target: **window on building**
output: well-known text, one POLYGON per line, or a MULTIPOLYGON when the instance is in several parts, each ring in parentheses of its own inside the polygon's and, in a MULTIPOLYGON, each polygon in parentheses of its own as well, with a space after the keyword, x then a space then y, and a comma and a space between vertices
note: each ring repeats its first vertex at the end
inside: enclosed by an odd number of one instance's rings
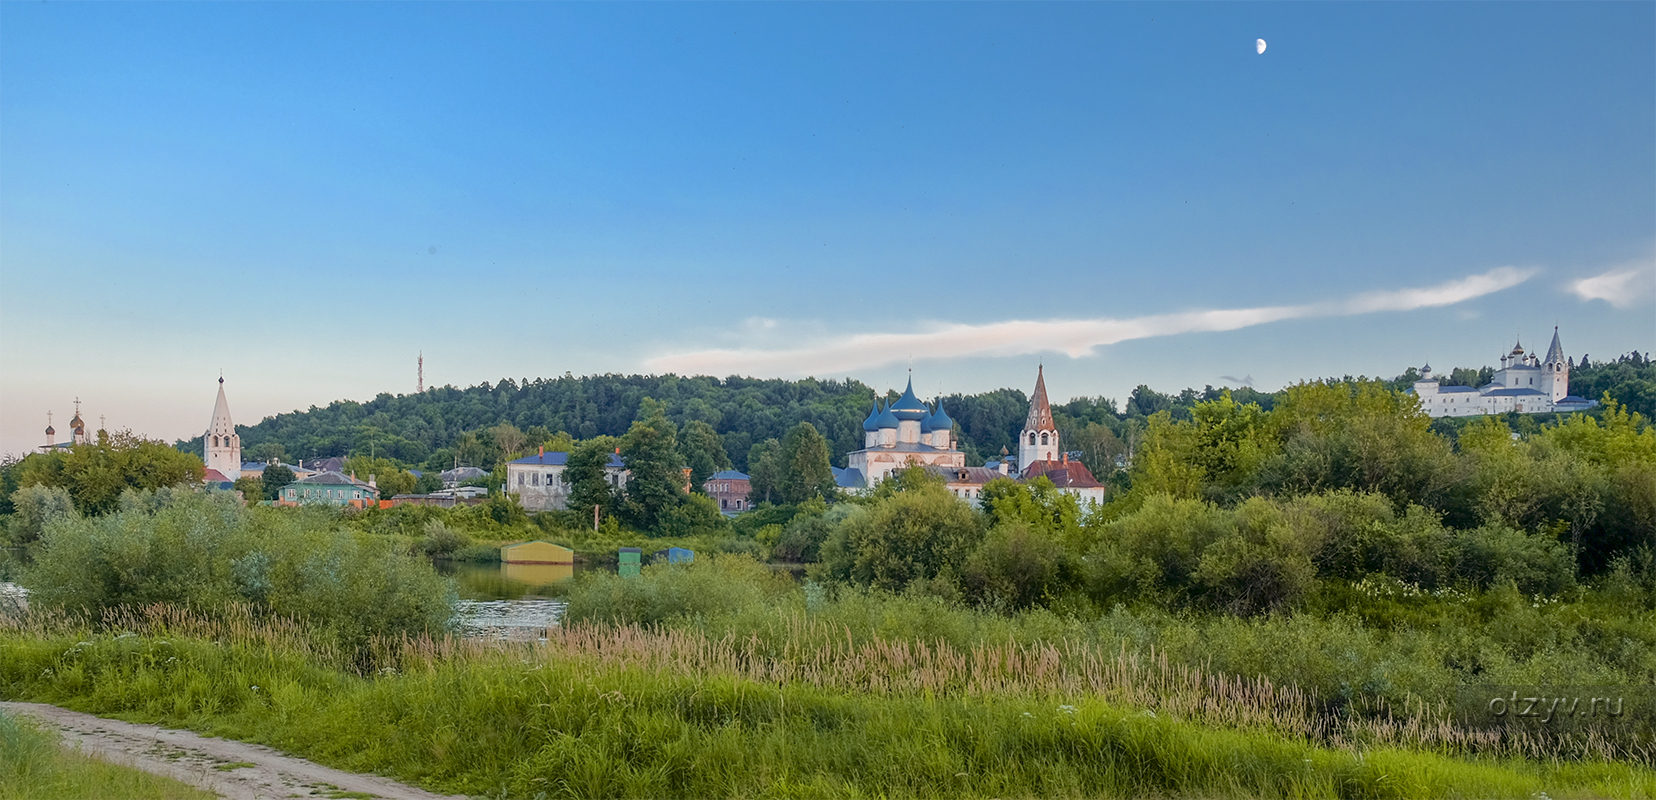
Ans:
POLYGON ((532 486, 540 486, 540 477, 539 473, 533 473, 531 476, 531 480, 530 482, 532 486))
POLYGON ((1043 446, 1049 444, 1049 439, 1048 434, 1043 432, 1040 436, 1040 442, 1043 446))
POLYGON ((1036 434, 1032 432, 1029 435, 1029 444, 1032 445, 1036 444, 1036 434))

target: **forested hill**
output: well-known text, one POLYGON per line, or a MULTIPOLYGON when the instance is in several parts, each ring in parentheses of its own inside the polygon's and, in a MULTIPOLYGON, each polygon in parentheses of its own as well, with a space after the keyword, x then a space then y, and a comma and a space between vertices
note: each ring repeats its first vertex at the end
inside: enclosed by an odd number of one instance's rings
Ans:
MULTIPOLYGON (((737 469, 746 469, 750 446, 771 438, 780 439, 797 422, 810 421, 829 441, 833 462, 843 466, 845 454, 862 446, 862 427, 875 391, 859 381, 837 381, 621 375, 612 374, 535 380, 523 383, 508 379, 463 389, 447 386, 412 395, 382 394, 367 402, 337 401, 322 408, 273 416, 241 429, 245 459, 310 459, 364 454, 394 459, 414 468, 443 469, 458 462, 490 468, 506 455, 556 438, 560 432, 576 439, 625 434, 647 397, 661 403, 674 423, 705 422, 720 433, 727 453, 737 469)), ((1067 449, 1079 451, 1095 472, 1103 472, 1130 447, 1148 416, 1164 409, 1185 418, 1196 402, 1215 399, 1224 391, 1210 386, 1167 395, 1140 385, 1121 405, 1109 398, 1080 398, 1052 407, 1067 449)), ((1028 397, 1021 389, 1000 389, 979 394, 944 396, 944 407, 955 422, 970 464, 1015 447, 1014 439, 1027 414, 1028 397)), ((1572 392, 1596 399, 1605 392, 1648 418, 1656 418, 1656 365, 1635 352, 1611 362, 1595 362, 1572 373, 1572 392)), ((1243 389, 1232 392, 1238 402, 1273 406, 1275 395, 1243 389)), ((201 438, 177 442, 180 450, 201 453, 201 438)), ((1407 388, 1413 371, 1387 382, 1395 388, 1407 388)))

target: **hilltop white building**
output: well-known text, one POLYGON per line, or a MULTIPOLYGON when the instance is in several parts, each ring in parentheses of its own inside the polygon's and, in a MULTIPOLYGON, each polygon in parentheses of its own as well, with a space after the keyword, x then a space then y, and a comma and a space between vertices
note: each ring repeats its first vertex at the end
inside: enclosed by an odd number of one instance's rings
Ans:
POLYGON ((1526 351, 1517 342, 1511 352, 1501 357, 1501 369, 1494 374, 1490 383, 1482 387, 1442 386, 1432 374, 1430 365, 1424 366, 1412 390, 1420 399, 1422 410, 1432 417, 1463 416, 1508 413, 1558 413, 1584 410, 1596 406, 1598 402, 1571 395, 1568 391, 1570 364, 1564 355, 1556 327, 1554 337, 1544 359, 1526 351))

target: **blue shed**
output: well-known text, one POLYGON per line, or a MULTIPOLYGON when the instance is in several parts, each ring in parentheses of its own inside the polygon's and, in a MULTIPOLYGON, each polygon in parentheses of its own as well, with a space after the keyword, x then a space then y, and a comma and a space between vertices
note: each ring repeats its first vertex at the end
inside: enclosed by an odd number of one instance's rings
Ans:
POLYGON ((664 561, 668 563, 688 563, 694 560, 694 551, 685 548, 677 547, 671 547, 666 549, 657 551, 653 554, 654 558, 657 562, 664 561))

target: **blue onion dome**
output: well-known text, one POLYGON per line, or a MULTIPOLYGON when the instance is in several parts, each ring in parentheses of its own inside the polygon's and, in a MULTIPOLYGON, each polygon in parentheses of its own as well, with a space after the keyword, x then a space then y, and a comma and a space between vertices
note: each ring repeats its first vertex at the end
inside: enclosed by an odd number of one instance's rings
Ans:
POLYGON ((931 420, 932 430, 952 430, 953 424, 953 420, 947 415, 939 398, 937 402, 937 406, 936 411, 931 420))
POLYGON ((870 414, 865 420, 862 427, 865 432, 873 432, 879 429, 879 420, 881 412, 877 399, 872 406, 870 414))
POLYGON ((928 409, 927 415, 920 420, 920 432, 923 434, 930 434, 934 429, 933 424, 934 416, 928 409))
POLYGON ((875 421, 876 429, 894 429, 899 427, 899 418, 895 415, 890 407, 886 407, 875 421))
POLYGON ((907 421, 918 421, 929 415, 930 410, 914 393, 912 387, 912 378, 910 380, 904 394, 887 409, 894 414, 897 419, 907 421))

